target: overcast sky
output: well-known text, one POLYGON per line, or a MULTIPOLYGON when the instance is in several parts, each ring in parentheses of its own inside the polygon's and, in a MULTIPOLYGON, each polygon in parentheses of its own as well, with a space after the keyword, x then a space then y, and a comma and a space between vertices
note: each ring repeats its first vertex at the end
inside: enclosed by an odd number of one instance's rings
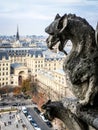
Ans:
POLYGON ((0 1, 0 35, 14 35, 16 34, 17 24, 19 27, 19 31, 20 35, 34 35, 32 34, 39 35, 46 35, 45 31, 44 30, 46 26, 50 24, 53 20, 56 14, 59 13, 60 15, 64 15, 66 13, 74 13, 77 15, 87 19, 87 20, 95 29, 98 19, 98 0, 4 0, 0 1))

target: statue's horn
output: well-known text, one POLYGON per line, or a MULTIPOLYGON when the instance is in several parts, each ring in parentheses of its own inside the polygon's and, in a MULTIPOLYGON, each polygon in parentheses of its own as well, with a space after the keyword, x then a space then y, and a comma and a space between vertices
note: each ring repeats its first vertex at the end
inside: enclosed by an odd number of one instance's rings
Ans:
POLYGON ((60 16, 58 13, 55 17, 55 20, 61 17, 60 16))
POLYGON ((95 34, 95 38, 97 46, 98 46, 98 21, 97 24, 95 34))

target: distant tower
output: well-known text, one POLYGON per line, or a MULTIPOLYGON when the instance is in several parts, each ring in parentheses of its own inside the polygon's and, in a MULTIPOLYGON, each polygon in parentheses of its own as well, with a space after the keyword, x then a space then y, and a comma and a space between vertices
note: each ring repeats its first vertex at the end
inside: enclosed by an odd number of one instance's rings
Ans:
POLYGON ((16 41, 19 41, 19 33, 18 24, 17 27, 17 32, 16 37, 16 41))

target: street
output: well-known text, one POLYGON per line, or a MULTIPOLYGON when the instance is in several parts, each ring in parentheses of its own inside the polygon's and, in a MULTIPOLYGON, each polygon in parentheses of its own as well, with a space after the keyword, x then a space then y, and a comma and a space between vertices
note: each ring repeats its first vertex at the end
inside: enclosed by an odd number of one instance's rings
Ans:
POLYGON ((47 125, 41 118, 33 109, 34 108, 30 108, 28 107, 27 109, 32 117, 37 123, 41 129, 42 130, 53 130, 53 129, 48 127, 47 125))
POLYGON ((36 110, 35 112, 33 108, 38 106, 37 105, 33 103, 30 99, 27 99, 27 100, 23 98, 16 98, 10 97, 12 98, 6 98, 2 100, 4 101, 0 101, 0 110, 10 109, 9 110, 11 111, 12 108, 17 108, 16 111, 12 112, 11 113, 13 114, 9 115, 9 112, 5 113, 0 113, 1 117, 0 118, 0 125, 1 129, 0 130, 14 130, 12 129, 16 130, 18 126, 18 130, 36 130, 34 128, 28 120, 27 118, 21 110, 23 105, 24 106, 27 108, 28 112, 36 122, 41 129, 42 130, 54 130, 48 126, 36 112, 36 110), (25 129, 24 129, 23 125, 25 125, 25 129), (14 117, 14 118, 11 117, 15 116, 14 117), (1 104, 4 103, 3 105, 1 104), (20 109, 20 113, 19 111, 20 109), (19 121, 20 120, 22 121, 19 121))

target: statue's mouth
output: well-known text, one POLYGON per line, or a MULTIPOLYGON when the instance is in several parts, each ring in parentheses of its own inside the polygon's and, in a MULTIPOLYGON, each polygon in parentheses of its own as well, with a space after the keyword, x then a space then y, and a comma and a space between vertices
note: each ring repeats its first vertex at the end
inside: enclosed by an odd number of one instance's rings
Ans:
POLYGON ((68 55, 66 51, 64 50, 65 44, 66 46, 67 41, 62 45, 60 41, 57 39, 56 41, 49 44, 48 43, 48 48, 52 50, 58 49, 58 50, 62 52, 66 55, 68 55), (58 44, 58 45, 57 46, 57 44, 58 44))
POLYGON ((46 40, 47 46, 50 50, 56 50, 57 49, 62 52, 66 55, 67 55, 67 53, 64 49, 65 46, 68 40, 64 40, 66 41, 64 43, 60 41, 62 40, 58 39, 60 38, 55 35, 54 36, 50 35, 49 36, 46 40))
POLYGON ((56 47, 57 49, 57 44, 61 44, 59 42, 59 40, 54 41, 56 42, 51 42, 53 43, 49 45, 51 46, 48 46, 49 49, 54 50, 56 47))

